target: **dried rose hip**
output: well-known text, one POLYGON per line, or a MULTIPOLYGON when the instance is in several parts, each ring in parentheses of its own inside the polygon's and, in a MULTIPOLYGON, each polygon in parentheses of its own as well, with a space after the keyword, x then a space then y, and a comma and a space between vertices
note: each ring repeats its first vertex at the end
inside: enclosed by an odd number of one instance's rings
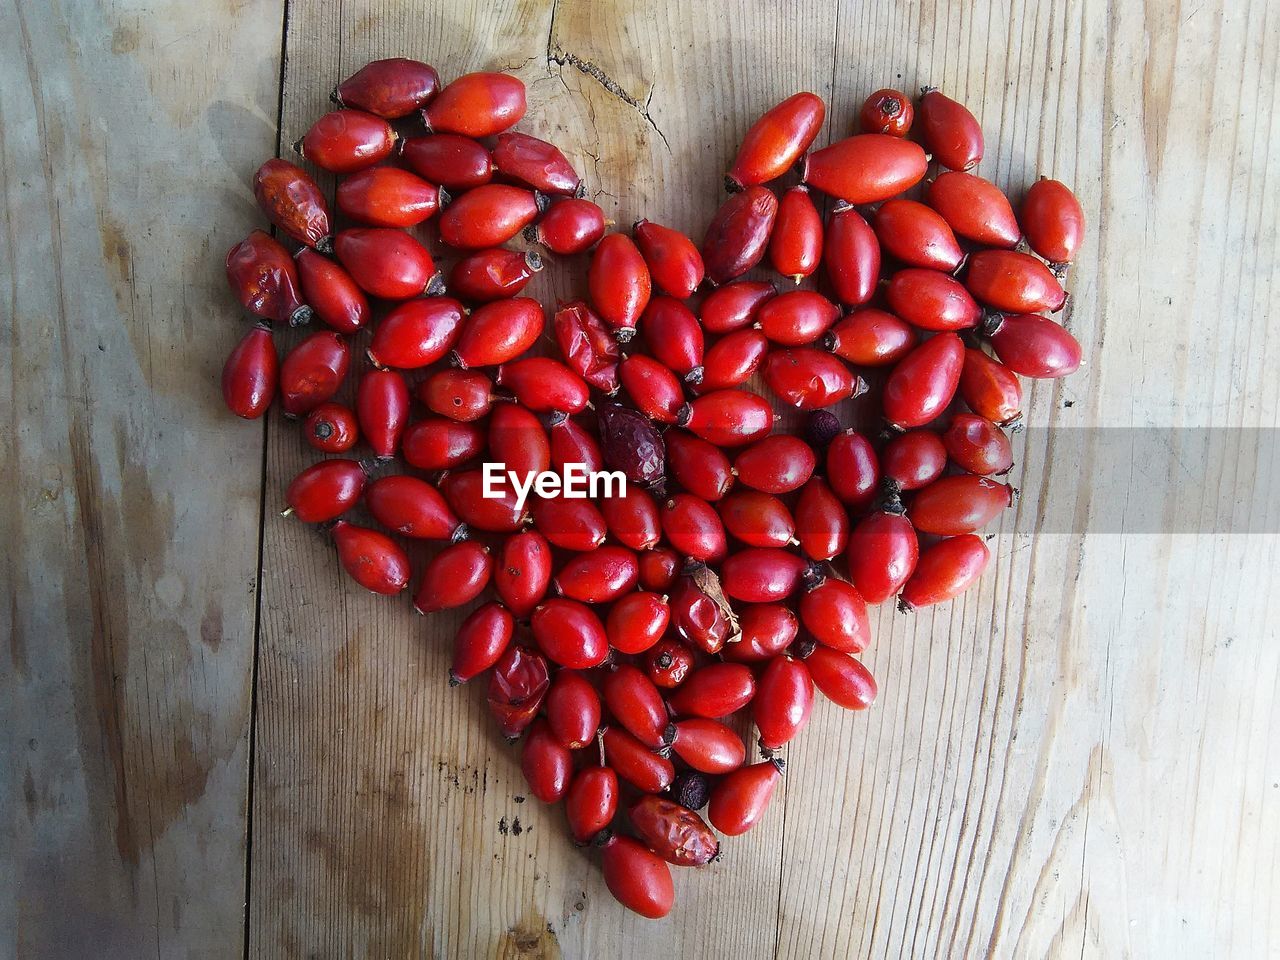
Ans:
POLYGON ((661 480, 665 473, 665 446, 662 437, 650 420, 637 411, 611 402, 599 406, 598 414, 602 451, 607 464, 614 469, 621 471, 629 481, 643 485, 653 484, 661 480))
POLYGON ((299 281, 293 259, 279 242, 261 230, 256 230, 229 250, 225 264, 228 283, 242 305, 256 316, 267 320, 296 326, 307 323, 311 319, 312 309, 303 303, 299 295, 299 281))

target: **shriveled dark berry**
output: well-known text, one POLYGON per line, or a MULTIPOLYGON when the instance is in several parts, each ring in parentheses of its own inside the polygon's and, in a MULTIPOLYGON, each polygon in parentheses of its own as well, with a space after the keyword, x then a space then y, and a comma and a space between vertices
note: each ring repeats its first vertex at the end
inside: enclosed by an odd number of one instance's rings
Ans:
POLYGON ((602 452, 606 465, 622 472, 630 481, 644 485, 651 485, 663 479, 665 472, 665 444, 661 435, 651 421, 636 410, 613 403, 605 403, 599 409, 598 418, 602 452))
POLYGON ((805 426, 806 438, 811 445, 818 451, 824 450, 836 436, 840 434, 844 429, 837 417, 828 410, 816 410, 810 413, 805 426))
POLYGON ((697 810, 702 808, 707 804, 710 794, 710 785, 706 776, 696 771, 687 771, 677 775, 671 786, 671 799, 677 803, 691 810, 697 810))

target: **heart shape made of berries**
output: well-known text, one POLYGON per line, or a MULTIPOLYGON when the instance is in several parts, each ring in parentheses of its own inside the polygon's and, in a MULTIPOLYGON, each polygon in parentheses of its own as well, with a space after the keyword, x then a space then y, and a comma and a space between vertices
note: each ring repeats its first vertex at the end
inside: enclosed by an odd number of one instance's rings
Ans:
POLYGON ((867 607, 896 597, 902 610, 949 601, 977 581, 990 557, 978 531, 1012 503, 1010 426, 1021 416, 1021 377, 1060 378, 1080 365, 1080 345, 1052 318, 1068 300, 1061 281, 1084 236, 1082 208, 1064 184, 1042 178, 1028 190, 1017 213, 998 187, 970 172, 983 156, 983 132, 967 108, 930 88, 915 103, 895 89, 874 92, 861 108, 858 133, 810 152, 826 116, 822 98, 802 91, 770 109, 749 130, 725 179, 729 193, 697 245, 682 231, 646 220, 614 232, 566 156, 553 144, 511 129, 526 113, 524 83, 504 73, 471 73, 443 86, 430 65, 400 58, 372 62, 334 89, 338 109, 320 118, 296 146, 305 160, 337 176, 338 230, 326 196, 302 167, 269 159, 253 177, 261 211, 298 252, 258 229, 227 254, 226 277, 242 305, 259 319, 226 361, 221 389, 231 412, 259 418, 276 398, 325 458, 293 478, 284 497, 297 520, 326 526, 349 576, 374 593, 397 595, 410 585, 410 557, 389 533, 343 518, 360 501, 379 526, 402 537, 444 543, 422 571, 413 604, 422 613, 474 605, 457 633, 450 682, 484 681, 490 710, 506 738, 522 741, 521 766, 533 796, 563 803, 573 840, 600 848, 606 885, 625 906, 649 918, 667 915, 675 899, 669 864, 697 867, 720 855, 719 835, 741 835, 761 819, 785 766, 778 752, 806 726, 817 691, 849 710, 869 707, 877 684, 856 656, 871 640, 867 607), (585 297, 557 305, 548 330, 545 307, 520 293, 544 263, 538 247, 559 258, 589 257, 585 297), (875 439, 845 427, 828 408, 870 391, 859 370, 871 373, 886 429, 875 439), (371 328, 354 410, 333 401, 352 366, 351 341, 371 328), (445 279, 428 248, 407 231, 431 220, 454 260, 445 279), (323 325, 278 359, 271 327, 315 321, 323 325), (803 437, 775 432, 775 402, 810 412, 803 437), (727 720, 742 711, 758 730, 759 761, 727 720), (778 195, 768 184, 796 169, 800 182, 778 195), (901 196, 924 180, 935 162, 921 201, 901 196), (345 457, 362 441, 374 458, 345 457), (760 276, 763 263, 791 285, 760 276))

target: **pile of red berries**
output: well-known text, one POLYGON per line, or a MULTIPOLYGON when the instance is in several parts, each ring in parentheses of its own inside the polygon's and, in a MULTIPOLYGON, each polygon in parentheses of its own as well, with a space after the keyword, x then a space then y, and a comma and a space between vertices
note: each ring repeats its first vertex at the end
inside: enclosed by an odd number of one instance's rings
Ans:
POLYGON ((442 88, 434 69, 411 59, 374 61, 335 89, 336 110, 319 119, 297 146, 306 161, 340 176, 336 212, 353 226, 335 231, 326 196, 304 169, 276 158, 259 168, 253 186, 263 212, 298 251, 257 230, 227 254, 227 278, 244 307, 267 322, 250 331, 225 364, 222 387, 228 408, 245 419, 261 416, 276 395, 316 449, 342 455, 362 440, 377 460, 325 459, 295 477, 285 497, 298 520, 328 526, 344 569, 366 589, 396 595, 410 584, 410 558, 389 534, 342 518, 360 501, 386 531, 445 544, 423 569, 413 603, 423 613, 479 602, 457 632, 451 682, 485 679, 489 707, 508 739, 523 738, 522 768, 535 797, 563 802, 573 838, 600 848, 607 885, 624 905, 650 918, 667 914, 674 897, 669 865, 702 865, 719 855, 717 834, 739 835, 761 820, 784 766, 776 753, 806 725, 817 691, 850 710, 869 706, 877 686, 856 656, 870 641, 867 605, 896 597, 904 610, 951 599, 974 583, 989 561, 979 530, 1010 504, 1011 445, 1003 429, 1020 417, 1022 377, 1061 377, 1080 365, 1080 345, 1050 314, 1065 306, 1061 279, 1084 234, 1081 207, 1065 185, 1040 179, 1016 213, 1000 188, 970 172, 984 153, 980 126, 964 106, 930 89, 914 105, 899 91, 880 90, 863 105, 860 133, 807 154, 825 119, 823 100, 801 92, 771 109, 750 129, 726 180, 730 191, 698 246, 678 230, 644 220, 615 233, 559 148, 510 128, 525 115, 525 85, 507 74, 471 73, 442 88), (485 497, 486 460, 524 478, 571 465, 626 474, 625 492, 599 501, 555 495, 485 497), (537 253, 504 248, 520 236, 560 257, 590 253, 586 299, 558 305, 548 330, 542 305, 519 294, 543 263, 537 253), (857 368, 882 368, 883 438, 847 430, 826 408, 869 390, 857 368), (742 386, 757 374, 780 401, 812 412, 805 438, 775 433, 774 402, 742 386), (333 401, 351 368, 351 342, 365 330, 369 368, 359 376, 354 411, 333 401), (269 323, 296 325, 314 318, 324 324, 278 360, 269 323), (434 219, 439 242, 457 256, 444 280, 430 251, 406 230, 434 219), (795 284, 824 270, 820 289, 741 278, 764 261, 795 284), (726 718, 747 709, 759 735, 759 763, 726 718), (926 177, 931 160, 942 167, 918 201, 899 197, 926 177), (779 195, 765 185, 796 167, 801 182, 779 195), (378 462, 399 458, 410 471, 373 477, 378 462), (427 130, 401 135, 390 123, 417 117, 427 130), (547 331, 558 350, 531 355, 547 331), (824 219, 813 191, 833 199, 824 219))

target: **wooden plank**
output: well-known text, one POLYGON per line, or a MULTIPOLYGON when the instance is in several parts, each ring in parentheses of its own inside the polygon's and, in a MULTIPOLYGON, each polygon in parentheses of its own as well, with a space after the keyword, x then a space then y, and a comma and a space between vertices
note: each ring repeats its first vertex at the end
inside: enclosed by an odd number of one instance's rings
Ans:
POLYGON ((282 6, 269 1, 241 6, 232 17, 222 7, 19 2, 6 14, 0 56, 0 154, 4 225, 0 269, 7 305, 1 374, 5 429, 0 444, 7 498, 0 519, 4 543, 0 721, 5 731, 3 862, 7 881, 0 902, 0 955, 27 957, 233 957, 243 953, 246 800, 263 426, 234 422, 223 409, 218 384, 222 360, 246 328, 221 279, 223 253, 256 219, 247 182, 255 159, 274 146, 282 6))
MULTIPOLYGON (((735 844, 732 859, 680 880, 681 920, 652 925, 624 914, 613 904, 593 864, 566 842, 560 813, 514 801, 525 793, 514 752, 495 737, 479 690, 447 692, 442 683, 457 617, 413 618, 407 603, 391 604, 356 594, 338 573, 330 547, 294 522, 267 519, 254 829, 251 950, 258 957, 293 952, 397 954, 416 950, 434 956, 533 955, 613 956, 697 953, 729 945, 750 956, 770 951, 775 939, 781 832, 764 830, 735 844), (723 904, 748 901, 759 905, 726 928, 723 904)), ((832 40, 820 18, 797 19, 779 12, 713 21, 673 3, 655 14, 601 9, 598 4, 562 2, 556 5, 395 6, 353 17, 343 5, 306 5, 290 11, 283 127, 287 143, 324 110, 328 85, 372 57, 394 52, 425 57, 447 77, 473 69, 512 68, 530 84, 530 113, 522 128, 558 139, 583 171, 592 193, 620 224, 644 215, 698 232, 719 203, 721 174, 752 113, 790 92, 800 78, 820 77, 819 93, 829 87, 832 40), (711 82, 687 82, 695 63, 711 82)), ((272 431, 267 497, 311 459, 291 430, 272 431)), ((582 274, 548 271, 534 291, 546 300, 580 286, 582 274)))
POLYGON ((1218 507, 1195 481, 1229 465, 1225 485, 1274 482, 1275 463, 1259 462, 1255 433, 1227 428, 1275 428, 1278 391, 1262 370, 1280 327, 1269 301, 1275 277, 1275 190, 1266 152, 1277 131, 1274 10, 1230 5, 1130 7, 926 3, 907 12, 888 5, 842 4, 837 111, 849 115, 863 94, 891 78, 910 89, 929 82, 962 98, 981 118, 989 146, 980 170, 1016 194, 1041 172, 1075 184, 1092 219, 1088 244, 1073 274, 1073 328, 1084 342, 1089 363, 1066 383, 1033 388, 1030 421, 1059 431, 1059 440, 1034 427, 1019 441, 1021 507, 1001 525, 994 574, 965 602, 905 621, 885 612, 869 660, 882 683, 883 699, 867 720, 819 713, 815 732, 792 748, 780 956, 1262 956, 1280 948, 1275 920, 1277 833, 1276 750, 1265 735, 1279 717, 1272 599, 1278 557, 1275 536, 1211 535, 1274 526, 1274 518, 1239 516, 1228 526, 1201 523, 1218 507), (1214 458, 1209 468, 1175 449, 1156 466, 1124 462, 1114 428, 1218 427, 1169 435, 1214 458), (1168 525, 1123 534, 1110 499, 1155 500, 1168 525), (850 763, 830 763, 832 742, 846 745, 850 763), (835 810, 841 830, 814 829, 835 810))
MULTIPOLYGON (((1153 426, 1275 427, 1277 404, 1265 338, 1277 325, 1267 306, 1274 268, 1275 187, 1264 175, 1275 140, 1276 33, 1264 10, 1150 8, 845 5, 803 12, 730 4, 715 12, 663 4, 641 12, 564 0, 554 4, 295 5, 290 18, 283 132, 288 143, 325 109, 328 85, 375 55, 422 55, 448 76, 476 68, 514 69, 531 87, 529 130, 561 141, 619 224, 642 214, 698 232, 717 202, 720 174, 744 128, 765 107, 802 86, 830 97, 829 138, 843 135, 862 96, 880 84, 940 83, 979 112, 990 146, 982 171, 1016 192, 1043 170, 1077 185, 1093 217, 1089 244, 1074 274, 1074 320, 1090 364, 1069 382, 1031 390, 1031 429, 1018 441, 1023 503, 994 539, 998 560, 976 595, 911 620, 883 614, 869 662, 882 680, 882 703, 864 717, 819 707, 809 732, 791 748, 787 787, 765 827, 728 845, 726 861, 678 879, 679 908, 669 921, 645 924, 613 905, 592 862, 567 846, 559 814, 525 802, 515 754, 494 735, 479 690, 445 691, 442 682, 456 616, 416 620, 406 606, 356 594, 321 536, 273 516, 266 526, 250 936, 253 955, 576 956, 1264 955, 1279 935, 1266 909, 1276 892, 1275 748, 1266 733, 1276 719, 1276 640, 1267 591, 1276 567, 1276 538, 1125 534, 1104 528, 1107 495, 1158 499, 1170 520, 1213 513, 1200 488, 1160 486, 1116 458, 1115 446, 1087 428, 1153 426), (1202 112, 1207 97, 1241 109, 1202 112), (1082 486, 1086 466, 1109 479, 1082 486)), ((270 443, 268 500, 310 459, 293 430, 275 420, 270 443)), ((1271 476, 1239 434, 1193 436, 1222 461, 1271 476)), ((546 274, 532 290, 543 299, 575 289, 581 276, 546 274)))

